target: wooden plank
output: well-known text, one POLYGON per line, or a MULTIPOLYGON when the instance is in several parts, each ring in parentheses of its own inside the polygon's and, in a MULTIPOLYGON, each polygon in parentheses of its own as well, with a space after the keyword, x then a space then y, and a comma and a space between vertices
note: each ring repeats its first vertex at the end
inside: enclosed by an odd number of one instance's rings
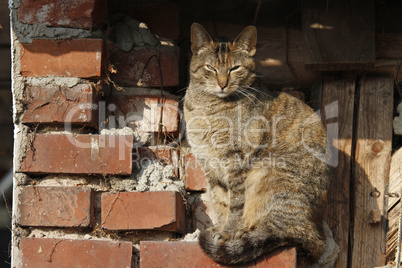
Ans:
POLYGON ((340 70, 363 69, 367 67, 374 66, 375 58, 375 13, 373 0, 358 0, 354 1, 342 0, 323 1, 321 0, 303 0, 302 21, 303 56, 305 65, 307 69, 316 70, 340 70))
MULTIPOLYGON (((398 198, 394 198, 390 197, 388 200, 388 223, 387 240, 387 244, 386 255, 387 261, 389 261, 396 257, 397 237, 399 217, 400 217, 400 209, 401 203, 398 198)), ((388 191, 391 193, 401 193, 402 191, 402 147, 392 155, 391 162, 389 181, 389 187, 388 191)))
POLYGON ((381 59, 398 59, 402 58, 402 34, 398 34, 380 33, 376 35, 376 42, 377 46, 376 51, 376 58, 381 59))
POLYGON ((352 143, 354 104, 355 85, 356 77, 352 73, 351 75, 335 76, 325 76, 323 80, 322 109, 323 120, 327 128, 329 139, 337 150, 337 164, 334 168, 334 175, 329 188, 328 197, 328 203, 325 217, 324 219, 328 224, 333 233, 334 238, 340 249, 337 261, 334 268, 343 268, 347 267, 348 257, 349 232, 350 222, 350 174, 352 147, 352 143))
POLYGON ((363 268, 381 266, 385 264, 386 209, 384 201, 390 168, 390 159, 392 135, 392 125, 393 103, 394 82, 392 78, 388 77, 372 77, 366 76, 361 79, 360 88, 360 97, 358 109, 358 114, 356 136, 357 134, 354 168, 355 181, 354 182, 355 189, 354 194, 354 222, 351 261, 351 267, 356 268, 363 268), (370 216, 380 212, 382 217, 378 220, 370 221, 370 216))

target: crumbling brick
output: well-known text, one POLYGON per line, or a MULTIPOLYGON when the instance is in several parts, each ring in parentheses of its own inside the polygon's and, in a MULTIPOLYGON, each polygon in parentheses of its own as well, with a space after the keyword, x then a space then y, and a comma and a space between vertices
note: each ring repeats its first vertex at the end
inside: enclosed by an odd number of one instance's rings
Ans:
POLYGON ((22 254, 22 267, 38 268, 49 267, 126 267, 131 267, 132 251, 132 243, 123 241, 89 240, 79 240, 59 238, 27 238, 25 237, 21 239, 20 247, 22 254))
POLYGON ((112 74, 111 77, 113 81, 120 85, 130 86, 151 87, 161 87, 160 71, 158 62, 156 57, 152 57, 160 54, 160 59, 163 82, 163 86, 170 87, 179 86, 179 69, 178 65, 179 53, 179 48, 174 46, 161 46, 160 48, 150 47, 138 47, 133 49, 129 52, 117 51, 112 54, 110 60, 116 69, 116 73, 112 74), (138 83, 141 77, 141 84, 138 83), (149 62, 147 66, 146 65, 149 59, 149 62))
POLYGON ((39 87, 27 86, 25 89, 25 97, 24 101, 26 105, 26 109, 23 114, 22 119, 22 123, 42 123, 53 124, 68 123, 92 126, 93 127, 97 127, 98 117, 98 107, 96 93, 93 87, 89 84, 81 84, 70 88, 54 86, 39 87))
POLYGON ((107 17, 107 4, 105 0, 87 0, 83 1, 67 0, 62 1, 40 0, 21 0, 18 10, 18 19, 22 22, 28 24, 35 24, 40 23, 49 26, 62 26, 74 28, 92 29, 100 26, 102 21, 107 17))
MULTIPOLYGON (((197 242, 185 242, 163 241, 141 241, 140 246, 140 267, 159 267, 161 263, 165 267, 184 267, 201 268, 224 267, 228 267, 215 262, 204 253, 197 242)), ((266 268, 296 268, 296 252, 295 248, 281 248, 257 259, 255 264, 254 262, 240 266, 245 268, 249 267, 266 268)))
POLYGON ((114 174, 127 175, 132 173, 132 159, 133 137, 120 135, 96 135, 74 134, 32 134, 27 138, 32 143, 27 145, 27 150, 26 154, 23 158, 19 172, 32 173, 56 173, 79 174, 114 174))
POLYGON ((27 186, 23 187, 19 196, 18 208, 19 212, 17 220, 18 224, 25 226, 62 227, 87 227, 91 225, 93 218, 93 193, 90 187, 58 187, 27 186))
POLYGON ((107 193, 103 193, 101 198, 102 202, 102 227, 109 230, 146 230, 153 229, 180 232, 185 232, 185 208, 182 197, 178 192, 161 191, 159 192, 129 192, 107 193))
POLYGON ((170 95, 163 98, 159 95, 117 95, 119 96, 114 96, 113 101, 116 106, 115 114, 118 118, 118 120, 124 119, 124 123, 128 126, 133 128, 137 131, 142 132, 158 132, 160 131, 170 133, 176 133, 179 129, 179 103, 178 98, 170 95), (162 127, 160 129, 160 123, 162 123, 162 127))
POLYGON ((94 77, 100 77, 102 73, 102 63, 104 56, 104 43, 102 39, 84 39, 62 40, 56 40, 36 39, 30 44, 21 44, 21 74, 26 77, 37 76, 50 76, 75 77, 89 78, 94 77))

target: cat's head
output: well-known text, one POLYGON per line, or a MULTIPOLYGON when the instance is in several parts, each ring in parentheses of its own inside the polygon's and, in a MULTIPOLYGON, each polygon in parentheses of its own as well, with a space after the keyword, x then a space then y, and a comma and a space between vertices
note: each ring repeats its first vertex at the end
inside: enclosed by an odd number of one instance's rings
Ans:
POLYGON ((241 32, 233 42, 214 42, 205 29, 199 23, 194 23, 191 28, 191 47, 193 55, 190 66, 191 85, 204 91, 222 98, 226 97, 238 91, 244 91, 253 83, 255 75, 255 65, 253 57, 256 51, 257 32, 255 26, 248 26, 241 32))

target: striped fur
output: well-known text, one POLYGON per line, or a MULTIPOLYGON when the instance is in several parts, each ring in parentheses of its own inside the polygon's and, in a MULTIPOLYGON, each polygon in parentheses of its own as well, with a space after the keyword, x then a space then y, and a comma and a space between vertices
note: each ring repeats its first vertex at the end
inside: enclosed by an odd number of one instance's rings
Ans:
POLYGON ((192 24, 192 49, 193 55, 190 67, 190 84, 185 97, 184 109, 187 128, 187 137, 194 154, 202 165, 208 179, 208 189, 217 217, 217 221, 214 226, 201 234, 200 245, 207 254, 219 263, 232 264, 249 262, 266 252, 282 246, 297 246, 300 262, 311 263, 320 257, 324 249, 324 237, 322 231, 322 215, 326 200, 326 193, 329 182, 328 165, 321 159, 326 152, 326 132, 319 118, 306 104, 287 94, 264 93, 252 87, 255 77, 253 56, 255 52, 256 40, 256 28, 249 26, 232 42, 222 43, 214 42, 200 24, 192 24))

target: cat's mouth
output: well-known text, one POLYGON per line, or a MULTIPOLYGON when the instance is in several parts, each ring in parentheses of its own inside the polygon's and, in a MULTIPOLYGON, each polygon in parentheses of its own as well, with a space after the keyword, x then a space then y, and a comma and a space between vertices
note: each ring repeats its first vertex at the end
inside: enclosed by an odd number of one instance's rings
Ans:
POLYGON ((220 98, 224 98, 230 95, 231 93, 232 92, 227 92, 222 91, 214 93, 220 98))

